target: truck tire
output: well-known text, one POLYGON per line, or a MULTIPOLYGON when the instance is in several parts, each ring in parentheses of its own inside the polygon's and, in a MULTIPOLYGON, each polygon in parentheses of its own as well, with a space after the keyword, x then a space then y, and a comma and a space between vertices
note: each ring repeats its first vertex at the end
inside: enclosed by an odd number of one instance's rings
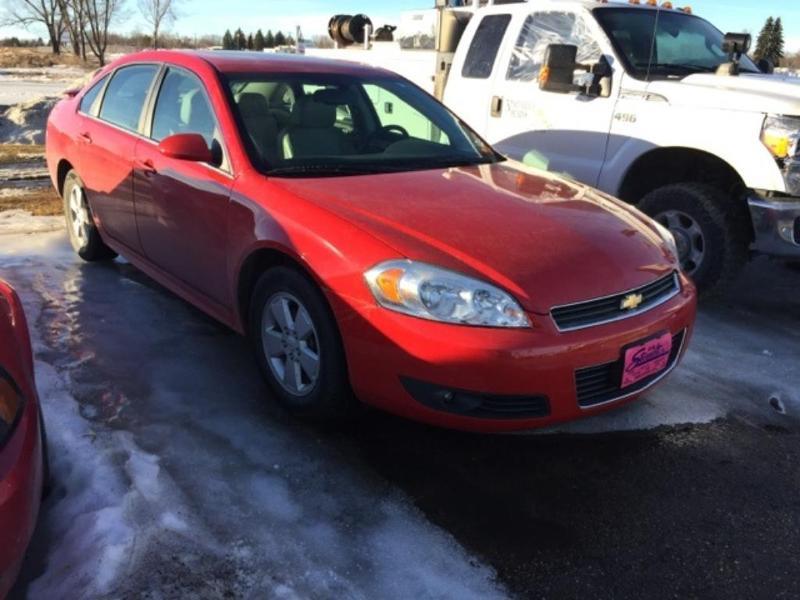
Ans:
POLYGON ((281 266, 269 269, 260 277, 253 292, 249 315, 249 332, 261 372, 274 395, 282 406, 294 416, 320 421, 342 421, 352 416, 358 405, 351 390, 341 338, 334 316, 318 286, 304 274, 295 269, 281 266))
POLYGON ((118 255, 103 242, 93 220, 83 183, 75 171, 71 169, 66 176, 63 188, 63 206, 70 242, 74 250, 83 260, 90 262, 113 259, 118 255))
POLYGON ((707 296, 722 294, 735 279, 748 257, 751 235, 746 214, 736 202, 719 190, 711 186, 697 183, 677 183, 658 188, 644 196, 638 206, 641 210, 669 229, 675 237, 682 270, 693 279, 702 295, 707 296))

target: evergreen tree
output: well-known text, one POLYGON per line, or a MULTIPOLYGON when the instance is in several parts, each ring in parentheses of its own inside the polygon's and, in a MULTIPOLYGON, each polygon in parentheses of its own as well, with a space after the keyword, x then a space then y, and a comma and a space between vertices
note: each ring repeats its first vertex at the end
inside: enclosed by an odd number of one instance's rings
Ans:
POLYGON ((233 37, 230 30, 226 30, 226 31, 223 37, 222 44, 224 50, 230 50, 234 49, 234 42, 233 37))
POLYGON ((268 30, 268 31, 265 37, 265 48, 274 48, 275 46, 275 40, 273 34, 271 30, 268 30))
POLYGON ((773 35, 775 24, 773 18, 770 16, 766 21, 757 39, 757 43, 754 55, 757 60, 768 57, 770 41, 773 35))
POLYGON ((256 33, 254 40, 254 49, 257 51, 263 51, 265 47, 265 39, 261 29, 259 29, 256 33))
POLYGON ((275 46, 282 46, 286 44, 286 39, 283 33, 279 31, 275 34, 275 46))
POLYGON ((247 46, 247 42, 246 37, 241 28, 236 30, 234 37, 234 46, 236 50, 244 50, 247 46))
POLYGON ((782 20, 779 16, 775 21, 770 40, 768 57, 776 66, 780 64, 780 60, 784 57, 784 47, 785 43, 783 29, 782 20))
POLYGON ((254 39, 252 33, 248 35, 247 40, 247 49, 249 50, 253 50, 254 48, 254 39))

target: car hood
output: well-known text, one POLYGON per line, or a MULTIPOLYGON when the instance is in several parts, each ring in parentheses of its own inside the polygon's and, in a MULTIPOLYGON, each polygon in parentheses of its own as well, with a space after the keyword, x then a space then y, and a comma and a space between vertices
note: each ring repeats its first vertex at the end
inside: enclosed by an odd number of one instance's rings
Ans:
POLYGON ((339 178, 285 179, 278 184, 293 194, 339 215, 390 246, 402 257, 434 264, 487 280, 511 292, 527 310, 544 314, 557 305, 580 301, 628 290, 645 284, 675 269, 675 260, 648 218, 633 208, 582 185, 511 162, 492 165, 339 178))
POLYGON ((694 74, 680 80, 670 81, 653 81, 648 87, 648 91, 666 97, 669 102, 676 105, 687 105, 703 108, 710 108, 791 115, 800 115, 800 78, 783 75, 747 74, 736 76, 720 76, 713 74, 694 74))

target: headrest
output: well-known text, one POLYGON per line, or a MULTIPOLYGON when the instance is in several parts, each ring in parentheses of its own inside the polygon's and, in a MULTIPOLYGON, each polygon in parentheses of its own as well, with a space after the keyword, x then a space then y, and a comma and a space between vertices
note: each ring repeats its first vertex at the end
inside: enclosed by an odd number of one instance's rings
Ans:
POLYGON ((326 104, 318 102, 306 96, 300 96, 296 101, 291 114, 290 124, 294 127, 299 128, 330 128, 334 126, 336 118, 336 106, 331 104, 326 104))
POLYGON ((197 105, 197 100, 202 98, 199 89, 195 89, 184 94, 181 99, 180 118, 181 122, 185 124, 190 123, 193 111, 197 105))
POLYGON ((349 89, 335 88, 323 88, 313 93, 313 101, 325 104, 338 105, 353 104, 353 97, 349 89))
POLYGON ((262 94, 249 92, 251 93, 242 93, 239 97, 237 102, 241 116, 244 118, 253 118, 269 116, 269 107, 266 99, 262 94))

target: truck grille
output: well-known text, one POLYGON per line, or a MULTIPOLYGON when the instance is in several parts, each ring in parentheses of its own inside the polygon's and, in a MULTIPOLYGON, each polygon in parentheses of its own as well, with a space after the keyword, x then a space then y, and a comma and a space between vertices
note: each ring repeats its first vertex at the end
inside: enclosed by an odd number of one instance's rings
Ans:
POLYGON ((554 320, 559 331, 569 331, 606 323, 640 314, 665 302, 679 293, 680 286, 677 274, 673 272, 667 276, 639 288, 613 295, 583 302, 556 307, 551 310, 551 315, 554 320), (623 299, 633 294, 638 294, 642 296, 641 303, 634 309, 626 309, 622 308, 623 299))
POLYGON ((582 407, 586 408, 623 398, 646 388, 662 378, 673 369, 679 356, 684 342, 685 330, 673 336, 671 353, 669 357, 667 367, 662 371, 624 389, 619 388, 622 378, 623 359, 601 365, 580 369, 575 372, 575 379, 578 404, 582 407))

